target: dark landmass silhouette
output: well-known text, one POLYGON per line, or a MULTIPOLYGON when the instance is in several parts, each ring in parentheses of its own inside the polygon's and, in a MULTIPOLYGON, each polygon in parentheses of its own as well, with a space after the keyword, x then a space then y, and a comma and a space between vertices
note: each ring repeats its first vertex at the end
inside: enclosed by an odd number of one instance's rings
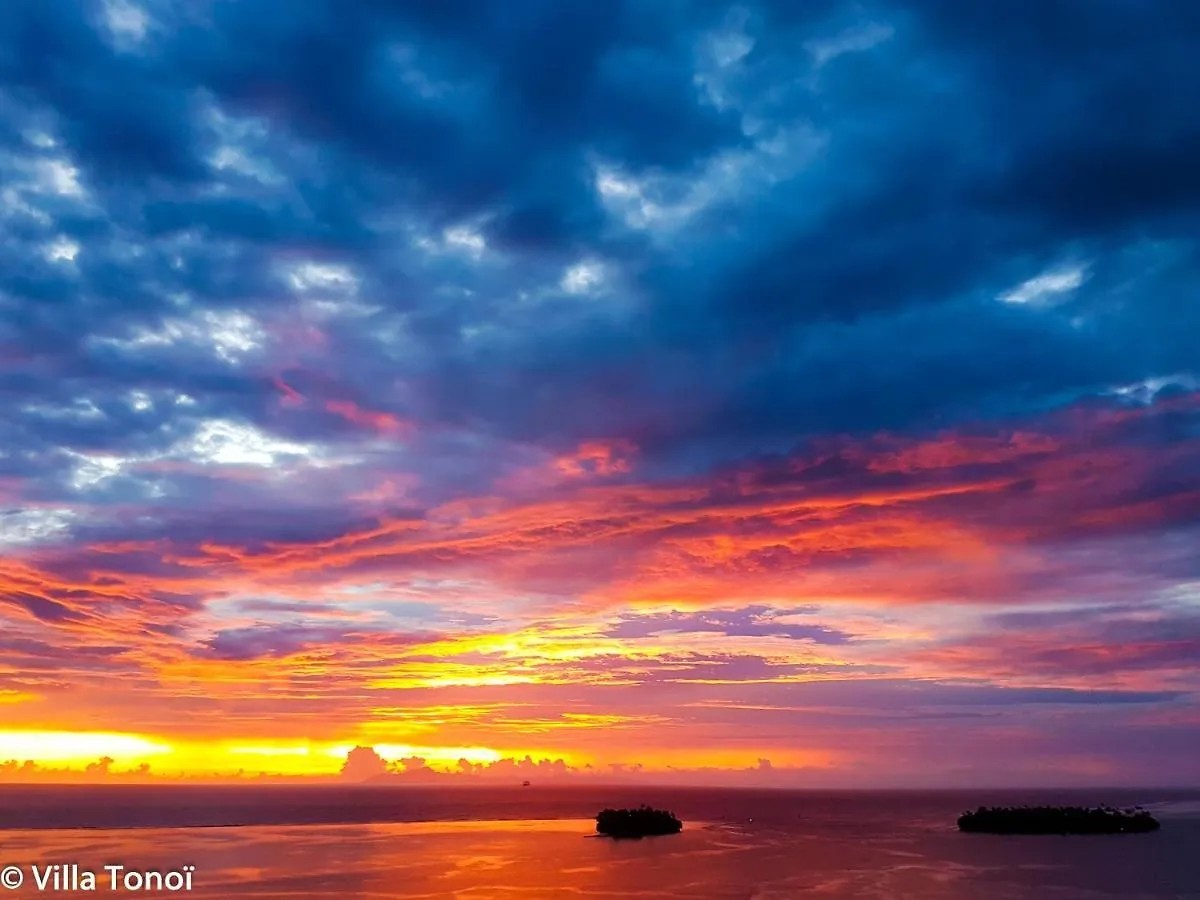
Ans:
POLYGON ((1148 812, 1139 807, 1124 810, 1111 807, 1022 806, 1018 807, 980 807, 976 811, 964 813, 958 820, 959 831, 974 833, 1041 835, 1142 833, 1154 831, 1160 827, 1159 822, 1148 812))
POLYGON ((625 809, 604 809, 596 817, 596 829, 599 834, 619 839, 672 834, 679 833, 682 829, 682 822, 672 813, 643 805, 637 808, 625 809))

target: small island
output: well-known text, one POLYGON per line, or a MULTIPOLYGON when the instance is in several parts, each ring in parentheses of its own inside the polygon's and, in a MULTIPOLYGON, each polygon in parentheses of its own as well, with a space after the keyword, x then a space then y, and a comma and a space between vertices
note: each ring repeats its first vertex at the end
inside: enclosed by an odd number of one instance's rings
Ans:
POLYGON ((1139 807, 1125 810, 1104 806, 1090 808, 1078 807, 1023 806, 1019 807, 981 807, 975 811, 964 813, 957 821, 961 832, 1018 835, 1042 835, 1144 833, 1158 830, 1160 824, 1151 814, 1139 807))
POLYGON ((628 809, 605 809, 596 816, 596 829, 599 834, 619 839, 626 838, 638 838, 679 833, 682 829, 682 821, 668 811, 655 809, 645 805, 636 808, 628 809))

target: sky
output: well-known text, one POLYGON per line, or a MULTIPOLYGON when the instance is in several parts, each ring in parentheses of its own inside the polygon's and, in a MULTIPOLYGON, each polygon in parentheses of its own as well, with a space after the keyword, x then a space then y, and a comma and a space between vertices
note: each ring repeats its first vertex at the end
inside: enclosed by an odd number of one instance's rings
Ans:
POLYGON ((812 786, 1200 784, 1200 265, 1199 5, 1160 0, 817 0, 813 2, 376 0, 18 0, 0 5, 0 779, 285 777, 606 778, 812 786))

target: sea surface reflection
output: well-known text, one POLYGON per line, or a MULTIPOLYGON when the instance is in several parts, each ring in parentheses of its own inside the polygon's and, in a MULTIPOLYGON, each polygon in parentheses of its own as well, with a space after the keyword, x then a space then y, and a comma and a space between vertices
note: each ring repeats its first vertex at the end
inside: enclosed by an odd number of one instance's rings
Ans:
MULTIPOLYGON (((891 823, 865 815, 874 801, 866 794, 835 807, 809 802, 807 814, 767 815, 764 820, 690 820, 681 835, 617 842, 594 836, 592 819, 572 818, 337 824, 10 830, 0 832, 3 865, 78 865, 101 875, 97 893, 56 893, 59 897, 109 894, 104 865, 163 871, 196 866, 191 897, 314 900, 326 898, 454 898, 458 900, 539 900, 553 898, 693 898, 697 900, 787 900, 798 897, 927 900, 1101 900, 1176 900, 1200 897, 1200 878, 1192 862, 1200 844, 1200 819, 1186 812, 1164 819, 1163 831, 1149 835, 1076 838, 1008 838, 956 833, 951 818, 927 814, 891 823), (863 808, 864 828, 852 828, 854 804, 863 808)), ((29 881, 11 897, 42 897, 29 881)))

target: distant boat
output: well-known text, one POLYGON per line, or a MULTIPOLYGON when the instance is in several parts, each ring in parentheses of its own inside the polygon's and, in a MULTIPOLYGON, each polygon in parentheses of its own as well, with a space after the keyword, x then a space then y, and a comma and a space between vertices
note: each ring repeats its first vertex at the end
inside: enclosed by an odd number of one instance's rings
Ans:
POLYGON ((528 780, 524 780, 522 784, 523 787, 529 787, 532 783, 528 780))

